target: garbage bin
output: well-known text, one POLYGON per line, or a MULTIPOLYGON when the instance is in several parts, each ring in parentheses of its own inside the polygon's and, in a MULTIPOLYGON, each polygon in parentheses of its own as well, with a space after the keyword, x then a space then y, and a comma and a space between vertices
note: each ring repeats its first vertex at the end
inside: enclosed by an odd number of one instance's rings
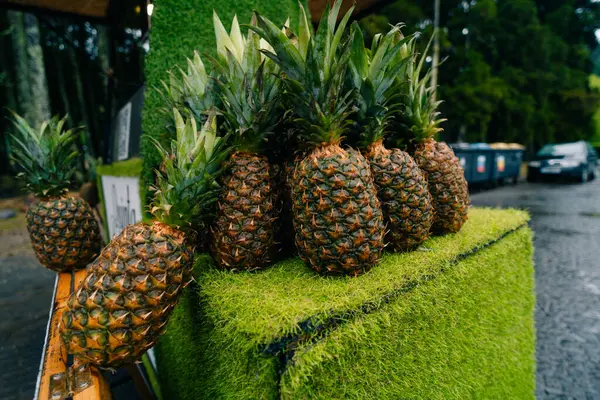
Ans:
POLYGON ((472 154, 468 147, 463 145, 451 145, 453 149, 455 154, 459 158, 460 164, 464 171, 465 178, 469 183, 471 174, 471 166, 473 162, 472 154))
POLYGON ((517 183, 524 154, 524 146, 514 143, 506 144, 508 143, 493 143, 489 146, 495 150, 495 166, 494 179, 496 183, 503 183, 510 180, 513 183, 517 183))
POLYGON ((462 144, 452 144, 451 146, 459 159, 465 171, 465 177, 469 185, 493 184, 495 159, 494 156, 494 151, 488 144, 484 143, 462 144))
POLYGON ((495 166, 494 150, 481 147, 483 148, 471 148, 470 150, 473 161, 471 164, 470 179, 469 183, 476 184, 493 184, 493 177, 495 166))
POLYGON ((513 183, 517 183, 520 172, 520 169, 523 158, 524 150, 518 149, 504 149, 500 150, 494 150, 495 154, 495 171, 494 178, 497 183, 503 183, 506 181, 510 181, 513 183))

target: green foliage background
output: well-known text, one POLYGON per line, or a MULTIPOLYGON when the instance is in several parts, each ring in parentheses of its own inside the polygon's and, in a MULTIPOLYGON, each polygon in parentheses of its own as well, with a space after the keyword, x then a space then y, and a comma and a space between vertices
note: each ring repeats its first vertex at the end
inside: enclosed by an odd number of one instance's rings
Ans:
MULTIPOLYGON (((600 147, 600 105, 596 112, 595 116, 596 132, 595 136, 591 140, 594 147, 600 147)), ((600 76, 595 74, 590 76, 590 86, 594 89, 600 94, 600 76)), ((600 57, 599 59, 599 67, 600 65, 600 57)), ((600 50, 600 45, 599 48, 600 50)))
MULTIPOLYGON (((213 28, 213 10, 216 10, 225 27, 229 30, 232 18, 236 13, 241 24, 249 24, 252 12, 255 8, 277 24, 283 24, 289 15, 293 27, 298 19, 298 0, 156 0, 151 22, 150 51, 146 59, 146 70, 147 88, 143 117, 143 133, 149 137, 143 137, 141 151, 144 156, 143 180, 149 185, 153 180, 153 171, 160 161, 157 153, 149 138, 168 134, 163 125, 163 119, 158 110, 165 105, 155 88, 160 87, 160 80, 167 80, 167 71, 177 66, 186 69, 186 58, 193 56, 194 49, 203 54, 216 55, 216 41, 213 28)), ((208 59, 204 58, 205 66, 210 67, 208 59)))
MULTIPOLYGON (((600 95, 590 88, 588 77, 593 71, 592 53, 598 46, 594 34, 595 29, 600 28, 600 3, 592 0, 479 0, 475 2, 444 0, 441 5, 441 58, 449 57, 440 69, 439 84, 439 95, 445 102, 440 109, 448 119, 443 138, 449 141, 463 140, 469 142, 518 142, 528 146, 530 152, 547 143, 583 139, 590 140, 596 133, 594 115, 600 104, 600 95)), ((427 39, 432 32, 433 1, 399 0, 362 19, 361 24, 366 33, 371 36, 385 29, 388 23, 407 22, 407 32, 424 29, 427 39)))
POLYGON ((523 211, 479 209, 470 210, 469 220, 458 234, 434 238, 425 243, 427 250, 400 254, 386 254, 381 262, 368 273, 357 278, 320 277, 297 259, 289 259, 257 274, 238 274, 213 269, 209 256, 200 257, 195 267, 196 290, 187 290, 156 347, 159 377, 163 399, 334 399, 381 399, 422 398, 432 399, 499 398, 530 399, 534 398, 535 368, 534 298, 531 231, 526 225, 529 216, 523 211), (286 368, 281 368, 281 357, 265 352, 266 347, 283 350, 281 354, 287 361, 286 368), (335 316, 338 324, 318 330, 335 316), (278 345, 282 337, 290 340, 287 345, 278 345))

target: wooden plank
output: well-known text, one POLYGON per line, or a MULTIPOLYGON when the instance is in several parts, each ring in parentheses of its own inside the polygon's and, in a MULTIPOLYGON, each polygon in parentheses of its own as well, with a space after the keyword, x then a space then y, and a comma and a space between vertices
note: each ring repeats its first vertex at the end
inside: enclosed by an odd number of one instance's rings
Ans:
MULTIPOLYGON (((309 8, 312 22, 316 24, 319 22, 327 4, 328 3, 332 4, 334 0, 309 0, 309 8)), ((385 3, 385 0, 356 0, 356 5, 353 14, 354 16, 367 13, 372 8, 379 3, 385 3)), ((346 12, 355 2, 354 0, 344 0, 339 15, 340 20, 346 12)))
POLYGON ((19 7, 50 11, 77 15, 86 17, 103 18, 107 16, 109 0, 2 0, 0 3, 3 3, 19 7))
MULTIPOLYGON (((72 292, 72 288, 75 288, 82 282, 86 275, 86 270, 80 270, 71 275, 71 273, 62 273, 58 274, 52 308, 48 328, 47 335, 38 384, 36 391, 36 400, 49 400, 51 393, 51 381, 53 375, 67 372, 68 368, 67 361, 67 355, 60 339, 58 328, 69 297, 72 292)), ((91 385, 73 396, 73 400, 105 400, 111 398, 109 385, 96 367, 90 367, 91 385)), ((82 364, 75 358, 73 369, 82 364)))
POLYGON ((76 288, 82 283, 85 278, 87 274, 87 270, 85 269, 75 272, 74 276, 75 275, 74 283, 73 287, 76 288))
MULTIPOLYGON (((95 367, 91 367, 91 386, 81 392, 77 393, 73 396, 73 400, 110 400, 112 397, 108 383, 101 374, 99 370, 95 367)), ((74 363, 77 364, 77 359, 74 363)))
POLYGON ((54 305, 58 284, 60 274, 55 277, 55 283, 54 288, 53 295, 50 308, 49 315, 44 343, 44 349, 41 360, 35 389, 34 400, 40 399, 40 388, 42 387, 41 382, 45 364, 46 362, 46 351, 49 338, 51 330, 52 314, 53 316, 54 305))
POLYGON ((62 273, 58 274, 53 303, 47 335, 42 363, 41 376, 39 383, 37 400, 46 400, 50 398, 50 384, 51 376, 55 374, 64 373, 66 369, 67 356, 61 344, 58 329, 58 322, 62 316, 63 311, 71 291, 71 282, 72 278, 70 273, 62 273))

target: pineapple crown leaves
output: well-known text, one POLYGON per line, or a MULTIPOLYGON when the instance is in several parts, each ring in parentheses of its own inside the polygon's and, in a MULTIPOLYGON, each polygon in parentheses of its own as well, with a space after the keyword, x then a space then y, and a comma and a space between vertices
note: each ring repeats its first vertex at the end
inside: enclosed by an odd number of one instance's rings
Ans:
MULTIPOLYGON (((231 34, 227 34, 218 16, 215 11, 214 16, 219 58, 212 59, 215 69, 219 74, 219 78, 215 80, 220 92, 222 103, 222 113, 226 120, 228 131, 232 132, 237 150, 253 152, 260 152, 265 136, 273 131, 274 126, 281 120, 282 113, 279 107, 280 90, 281 82, 277 75, 277 65, 260 53, 265 43, 261 45, 260 38, 253 31, 249 31, 247 37, 242 36, 236 16, 232 23, 231 34)), ((256 26, 256 20, 254 16, 250 24, 256 26)))
POLYGON ((355 100, 356 110, 356 118, 363 137, 363 145, 368 145, 383 138, 385 129, 392 115, 398 91, 398 84, 397 75, 404 69, 410 61, 410 54, 401 54, 405 46, 415 37, 403 37, 400 31, 402 25, 392 26, 389 32, 383 36, 377 35, 370 50, 365 46, 363 34, 357 22, 354 22, 351 27, 351 37, 350 60, 348 71, 348 78, 351 87, 355 89, 357 93, 355 100))
POLYGON ((354 90, 345 90, 344 77, 349 58, 348 46, 349 42, 344 40, 343 35, 354 7, 350 8, 338 24, 337 19, 342 4, 342 0, 337 0, 331 9, 327 6, 316 32, 314 34, 303 7, 299 2, 300 13, 298 34, 282 32, 270 21, 255 11, 258 25, 249 27, 270 44, 274 51, 262 50, 265 55, 278 64, 283 74, 288 104, 293 105, 295 113, 295 122, 303 128, 302 134, 308 142, 317 145, 339 142, 348 125, 347 118, 351 111, 354 90))
POLYGON ((198 52, 194 50, 194 57, 187 59, 187 70, 185 71, 178 66, 175 71, 168 71, 168 82, 161 81, 162 89, 157 89, 168 106, 162 111, 172 118, 172 108, 186 108, 201 122, 205 121, 207 112, 212 108, 219 105, 219 96, 217 88, 215 84, 216 72, 209 74, 206 70, 205 66, 198 52))
POLYGON ((75 160, 79 153, 72 148, 77 137, 74 129, 64 129, 68 114, 61 119, 58 115, 43 123, 39 129, 32 128, 24 118, 12 111, 12 121, 19 135, 10 135, 11 149, 11 159, 24 170, 16 176, 25 181, 27 189, 40 198, 46 198, 60 196, 67 192, 70 180, 75 172, 75 160))
MULTIPOLYGON (((255 71, 258 66, 267 57, 259 50, 273 51, 273 49, 263 38, 258 38, 258 42, 255 44, 250 31, 247 38, 243 35, 236 14, 233 18, 230 33, 227 32, 217 13, 213 9, 213 21, 217 46, 217 52, 218 56, 223 63, 229 62, 229 52, 235 58, 237 62, 243 66, 244 72, 253 67, 255 71)), ((288 30, 289 22, 289 17, 282 28, 284 33, 288 30)), ((251 21, 251 25, 256 26, 256 21, 254 15, 251 21)))
POLYGON ((219 187, 216 180, 221 172, 221 165, 230 150, 226 146, 226 138, 217 137, 216 114, 209 111, 208 118, 199 132, 195 120, 191 115, 185 122, 178 109, 173 109, 173 118, 175 122, 176 138, 171 141, 170 148, 166 149, 157 141, 153 139, 155 145, 163 160, 162 164, 156 172, 156 185, 150 188, 155 193, 150 205, 150 211, 157 220, 175 227, 182 228, 204 224, 210 215, 219 195, 219 187))
POLYGON ((216 12, 213 9, 213 20, 217 46, 217 53, 226 61, 228 57, 226 53, 230 52, 240 64, 242 63, 244 56, 246 45, 246 38, 241 33, 240 27, 238 22, 237 15, 234 15, 230 32, 230 34, 228 34, 216 12))
POLYGON ((399 119, 406 129, 411 132, 413 137, 418 141, 422 141, 428 138, 434 137, 438 133, 444 129, 438 126, 447 119, 439 118, 440 114, 438 108, 442 101, 435 101, 433 95, 435 88, 431 88, 431 79, 432 69, 429 69, 422 75, 423 66, 433 39, 433 35, 429 41, 423 54, 419 57, 416 56, 416 46, 412 45, 410 49, 415 56, 413 60, 405 70, 406 76, 408 83, 403 104, 401 105, 399 119))

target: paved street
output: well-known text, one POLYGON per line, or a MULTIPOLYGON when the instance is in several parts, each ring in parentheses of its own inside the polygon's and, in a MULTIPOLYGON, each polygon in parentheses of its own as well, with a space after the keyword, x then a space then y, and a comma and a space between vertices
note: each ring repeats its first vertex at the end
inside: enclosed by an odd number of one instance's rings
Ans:
POLYGON ((537 295, 536 321, 537 337, 537 399, 600 399, 600 180, 585 184, 522 184, 474 194, 471 199, 474 205, 526 208, 531 212, 532 218, 531 226, 535 232, 536 291, 537 295))
POLYGON ((31 249, 23 221, 18 221, 0 230, 0 400, 31 400, 33 396, 47 323, 54 282, 55 274, 39 265, 31 249))
MULTIPOLYGON (((473 194, 472 199, 475 205, 482 206, 527 208, 532 214, 532 226, 535 232, 536 289, 537 295, 536 324, 538 339, 537 351, 538 367, 537 386, 539 399, 600 399, 600 180, 585 184, 521 184, 473 194)), ((47 321, 48 310, 54 282, 54 274, 39 266, 29 247, 27 235, 21 223, 0 230, 0 400, 32 399, 47 321)))

